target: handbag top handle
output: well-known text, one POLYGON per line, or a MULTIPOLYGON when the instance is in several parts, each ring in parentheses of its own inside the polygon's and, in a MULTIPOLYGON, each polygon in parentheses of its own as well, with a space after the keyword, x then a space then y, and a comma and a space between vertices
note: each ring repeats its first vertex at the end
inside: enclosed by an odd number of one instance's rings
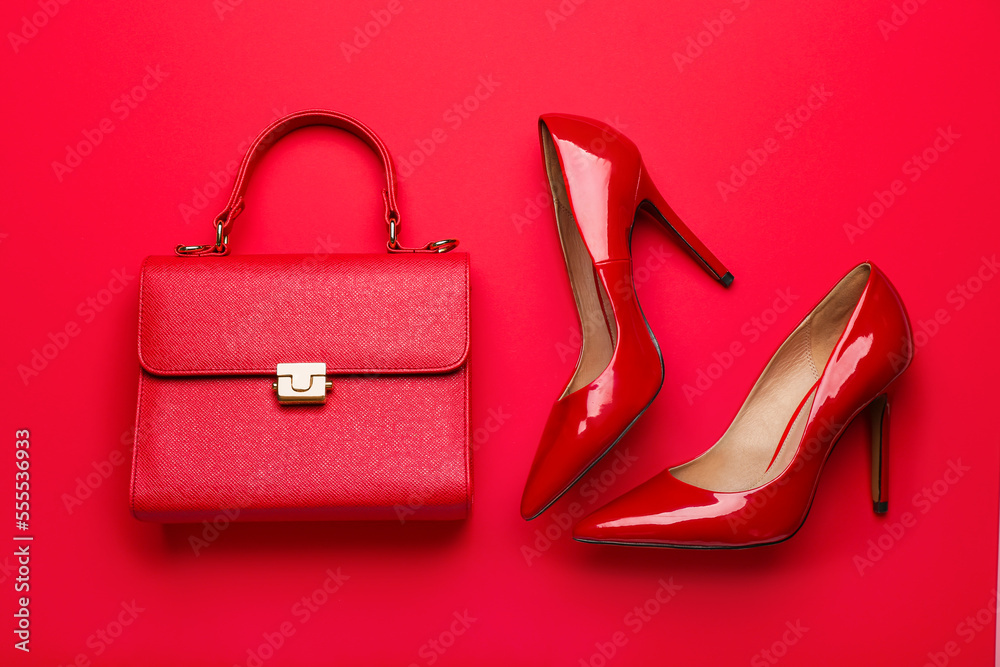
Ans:
POLYGON ((385 203, 385 217, 389 238, 386 249, 390 252, 447 252, 457 247, 458 241, 454 239, 435 241, 418 248, 405 248, 399 244, 400 220, 397 202, 397 182, 393 160, 387 148, 378 136, 364 124, 348 115, 328 110, 313 109, 294 112, 276 120, 261 132, 248 148, 237 173, 232 193, 226 206, 213 222, 216 233, 215 244, 187 246, 178 245, 175 250, 179 256, 223 256, 229 253, 229 238, 235 219, 243 211, 245 203, 244 196, 250 174, 268 148, 281 138, 293 131, 308 126, 328 126, 348 131, 361 139, 379 155, 384 169, 387 187, 382 190, 385 203))

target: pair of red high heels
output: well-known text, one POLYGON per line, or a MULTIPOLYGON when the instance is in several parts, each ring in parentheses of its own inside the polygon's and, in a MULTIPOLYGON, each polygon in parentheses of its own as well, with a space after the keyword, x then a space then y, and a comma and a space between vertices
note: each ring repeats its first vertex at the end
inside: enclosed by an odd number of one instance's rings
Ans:
MULTIPOLYGON (((866 408, 871 417, 872 493, 875 513, 887 511, 888 386, 908 365, 913 351, 908 316, 897 292, 882 272, 868 261, 851 270, 799 324, 775 353, 728 429, 714 446, 693 460, 664 471, 585 518, 574 529, 574 537, 583 542, 699 548, 732 548, 772 544, 791 537, 805 520, 826 458, 849 423, 866 408)), ((656 396, 664 380, 662 356, 637 300, 632 279, 630 237, 637 209, 645 208, 680 240, 711 276, 728 288, 734 277, 681 221, 655 188, 635 144, 606 124, 577 116, 554 114, 540 117, 540 142, 555 207, 557 226, 582 327, 581 353, 574 373, 550 413, 522 496, 522 517, 533 520, 559 498, 623 437, 656 396)))

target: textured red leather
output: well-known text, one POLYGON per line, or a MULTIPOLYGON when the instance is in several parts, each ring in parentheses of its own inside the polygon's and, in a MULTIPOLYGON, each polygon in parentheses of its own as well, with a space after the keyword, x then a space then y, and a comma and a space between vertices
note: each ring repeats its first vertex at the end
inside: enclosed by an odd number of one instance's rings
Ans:
POLYGON ((409 251, 399 246, 394 171, 388 151, 371 130, 344 114, 312 110, 292 114, 266 128, 247 152, 229 204, 215 221, 219 238, 215 245, 179 247, 176 256, 147 257, 140 276, 138 353, 141 365, 131 488, 131 509, 138 519, 166 522, 200 521, 224 514, 228 520, 279 520, 462 519, 471 503, 467 359, 469 347, 469 259, 466 253, 448 253, 458 243, 452 240, 409 251), (247 176, 262 150, 289 131, 312 124, 332 125, 356 133, 378 152, 386 169, 386 218, 390 232, 389 253, 375 254, 231 256, 224 241, 242 206, 247 176), (326 379, 332 383, 324 404, 280 405, 273 387, 278 363, 326 363, 326 379))
POLYGON ((453 370, 465 362, 468 345, 468 257, 465 253, 413 254, 337 254, 320 261, 313 256, 283 255, 230 256, 226 258, 155 256, 145 259, 140 279, 139 358, 146 371, 162 375, 274 374, 277 362, 325 361, 329 373, 423 373, 453 370))
POLYGON ((141 370, 132 484, 132 508, 136 518, 159 521, 196 521, 227 510, 239 520, 336 519, 457 519, 465 517, 471 495, 468 450, 468 254, 454 253, 443 255, 336 255, 320 261, 310 256, 149 257, 141 275, 139 342, 141 370), (271 387, 277 362, 325 362, 333 387, 324 405, 280 406, 271 387))

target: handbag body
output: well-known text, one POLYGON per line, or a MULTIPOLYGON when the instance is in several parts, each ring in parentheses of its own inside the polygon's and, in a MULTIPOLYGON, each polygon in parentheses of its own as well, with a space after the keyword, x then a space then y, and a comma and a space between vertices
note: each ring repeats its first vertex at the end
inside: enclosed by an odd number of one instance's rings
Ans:
POLYGON ((469 257, 454 251, 456 240, 439 241, 420 248, 401 247, 392 158, 376 134, 355 119, 333 112, 311 109, 286 116, 265 129, 248 150, 236 178, 232 198, 215 221, 215 244, 177 247, 174 256, 150 256, 143 263, 140 281, 138 341, 140 372, 131 491, 131 510, 138 519, 163 522, 191 522, 224 516, 229 520, 393 520, 465 518, 471 501, 467 357, 469 352, 469 257), (329 125, 354 132, 381 155, 386 174, 387 252, 372 254, 292 255, 230 255, 229 237, 234 219, 242 209, 247 177, 262 153, 279 137, 306 125, 329 125))

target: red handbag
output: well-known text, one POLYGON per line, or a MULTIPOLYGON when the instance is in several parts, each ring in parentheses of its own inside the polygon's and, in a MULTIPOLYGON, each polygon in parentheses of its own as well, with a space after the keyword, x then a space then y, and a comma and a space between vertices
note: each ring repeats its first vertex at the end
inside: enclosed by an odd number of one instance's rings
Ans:
POLYGON ((400 247, 395 170, 390 154, 372 130, 349 116, 318 109, 290 114, 267 127, 250 146, 237 175, 230 201, 215 221, 215 244, 177 247, 175 256, 149 256, 142 265, 139 301, 138 352, 141 363, 130 504, 136 519, 164 522, 202 521, 224 513, 229 520, 457 519, 466 517, 471 500, 467 360, 469 345, 469 258, 450 239, 411 249, 400 247), (235 219, 243 209, 247 177, 266 147, 292 130, 311 125, 328 125, 353 132, 380 155, 388 184, 384 192, 389 240, 384 254, 230 256, 228 240, 235 219))

